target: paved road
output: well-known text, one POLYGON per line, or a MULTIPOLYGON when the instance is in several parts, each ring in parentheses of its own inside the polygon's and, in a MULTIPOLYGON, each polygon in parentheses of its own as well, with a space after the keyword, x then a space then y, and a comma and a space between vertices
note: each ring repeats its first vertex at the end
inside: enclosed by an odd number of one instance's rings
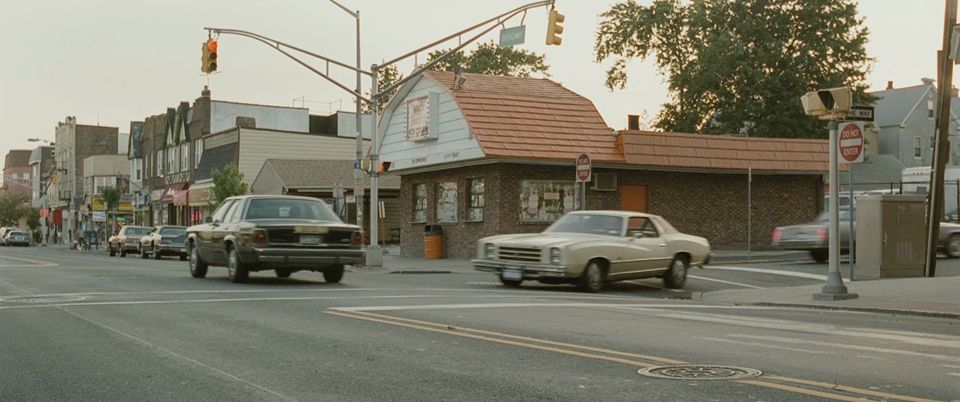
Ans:
MULTIPOLYGON (((578 293, 567 287, 537 286, 506 290, 487 274, 395 274, 380 272, 348 272, 342 284, 325 284, 319 274, 298 273, 288 280, 261 273, 244 285, 229 283, 223 269, 212 268, 207 280, 190 279, 184 262, 112 258, 57 249, 3 249, 0 255, 0 400, 590 400, 850 400, 857 398, 900 400, 960 400, 960 322, 944 319, 775 308, 717 306, 684 299, 693 293, 747 286, 787 286, 817 283, 818 270, 782 264, 694 270, 686 292, 665 291, 655 279, 622 284, 600 295, 578 293), (681 364, 753 368, 763 372, 762 376, 737 380, 658 379, 639 375, 638 369, 681 364)), ((682 373, 719 374, 727 371, 701 370, 682 373)))

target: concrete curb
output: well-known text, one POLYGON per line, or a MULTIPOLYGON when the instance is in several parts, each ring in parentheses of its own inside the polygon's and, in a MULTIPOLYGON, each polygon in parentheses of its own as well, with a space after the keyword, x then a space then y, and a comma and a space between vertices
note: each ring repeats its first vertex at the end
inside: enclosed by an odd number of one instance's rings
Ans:
POLYGON ((939 318, 955 319, 960 320, 960 313, 955 313, 920 310, 897 309, 870 307, 846 306, 837 306, 787 303, 761 302, 755 303, 737 303, 734 305, 760 306, 769 307, 787 307, 839 311, 849 311, 873 313, 902 315, 921 316, 939 318))

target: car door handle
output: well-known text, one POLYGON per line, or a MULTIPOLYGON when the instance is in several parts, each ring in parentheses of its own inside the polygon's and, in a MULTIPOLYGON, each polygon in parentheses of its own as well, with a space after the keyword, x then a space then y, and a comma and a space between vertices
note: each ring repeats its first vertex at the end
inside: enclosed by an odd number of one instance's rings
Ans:
POLYGON ((667 244, 666 243, 662 243, 658 245, 660 246, 659 247, 663 248, 667 246, 667 244))

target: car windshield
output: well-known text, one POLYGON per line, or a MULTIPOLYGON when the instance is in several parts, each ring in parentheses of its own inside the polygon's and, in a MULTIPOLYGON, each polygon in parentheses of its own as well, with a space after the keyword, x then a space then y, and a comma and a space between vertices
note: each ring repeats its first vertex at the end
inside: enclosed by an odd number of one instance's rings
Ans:
POLYGON ((145 235, 150 232, 151 228, 145 228, 135 227, 137 228, 132 227, 128 227, 125 233, 128 236, 141 236, 145 235))
POLYGON ((185 228, 179 227, 166 227, 160 229, 159 234, 162 236, 177 236, 181 235, 185 233, 185 228))
POLYGON ((287 219, 320 220, 325 221, 340 222, 340 220, 330 209, 325 203, 320 200, 298 199, 270 198, 263 199, 252 199, 246 212, 245 220, 270 219, 287 219))
POLYGON ((568 214, 558 220, 544 231, 544 233, 578 233, 617 236, 621 236, 623 228, 623 218, 618 216, 599 214, 568 214))

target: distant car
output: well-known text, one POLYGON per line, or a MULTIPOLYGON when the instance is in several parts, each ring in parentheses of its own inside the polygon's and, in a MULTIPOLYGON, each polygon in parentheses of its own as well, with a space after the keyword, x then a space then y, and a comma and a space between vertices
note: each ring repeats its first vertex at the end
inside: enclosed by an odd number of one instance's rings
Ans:
POLYGON ((477 245, 477 257, 471 261, 476 270, 495 273, 506 286, 517 287, 525 280, 534 280, 549 284, 575 284, 583 291, 598 292, 608 282, 661 276, 667 288, 682 288, 685 283, 688 267, 707 265, 711 256, 711 248, 707 239, 681 233, 660 216, 642 213, 618 211, 580 211, 566 214, 540 234, 513 234, 493 236, 480 239, 477 245))
POLYGON ((151 254, 156 259, 160 259, 165 255, 175 255, 179 257, 181 261, 185 261, 188 256, 185 245, 186 235, 186 227, 182 226, 160 226, 139 239, 139 252, 142 258, 148 258, 151 254))
POLYGON ((306 197, 284 196, 242 196, 227 198, 204 224, 188 227, 187 232, 187 250, 189 254, 191 275, 196 278, 205 278, 209 265, 226 266, 230 281, 240 283, 247 281, 250 271, 274 270, 278 277, 285 278, 298 271, 304 270, 321 272, 327 282, 338 283, 344 275, 344 265, 360 263, 364 258, 362 231, 358 226, 343 223, 322 200, 306 197))
POLYGON ((6 245, 4 239, 6 233, 16 228, 10 227, 0 227, 0 245, 6 245))
POLYGON ((152 231, 152 227, 134 226, 124 226, 113 236, 108 239, 108 252, 110 256, 114 256, 119 253, 120 257, 125 257, 128 252, 137 252, 140 244, 139 239, 152 231))
POLYGON ((3 237, 3 244, 9 246, 29 246, 30 242, 28 234, 25 232, 14 228, 14 229, 6 231, 3 237))
MULTIPOLYGON (((774 231, 772 237, 772 245, 776 248, 787 250, 799 250, 808 251, 815 261, 822 263, 828 261, 829 241, 828 229, 829 223, 829 213, 824 210, 813 222, 802 224, 778 227, 774 231)), ((960 257, 960 224, 941 222, 938 240, 938 249, 951 258, 960 257)), ((839 209, 840 253, 849 253, 850 229, 850 209, 839 209)), ((854 223, 853 241, 856 242, 856 223, 854 223)))

